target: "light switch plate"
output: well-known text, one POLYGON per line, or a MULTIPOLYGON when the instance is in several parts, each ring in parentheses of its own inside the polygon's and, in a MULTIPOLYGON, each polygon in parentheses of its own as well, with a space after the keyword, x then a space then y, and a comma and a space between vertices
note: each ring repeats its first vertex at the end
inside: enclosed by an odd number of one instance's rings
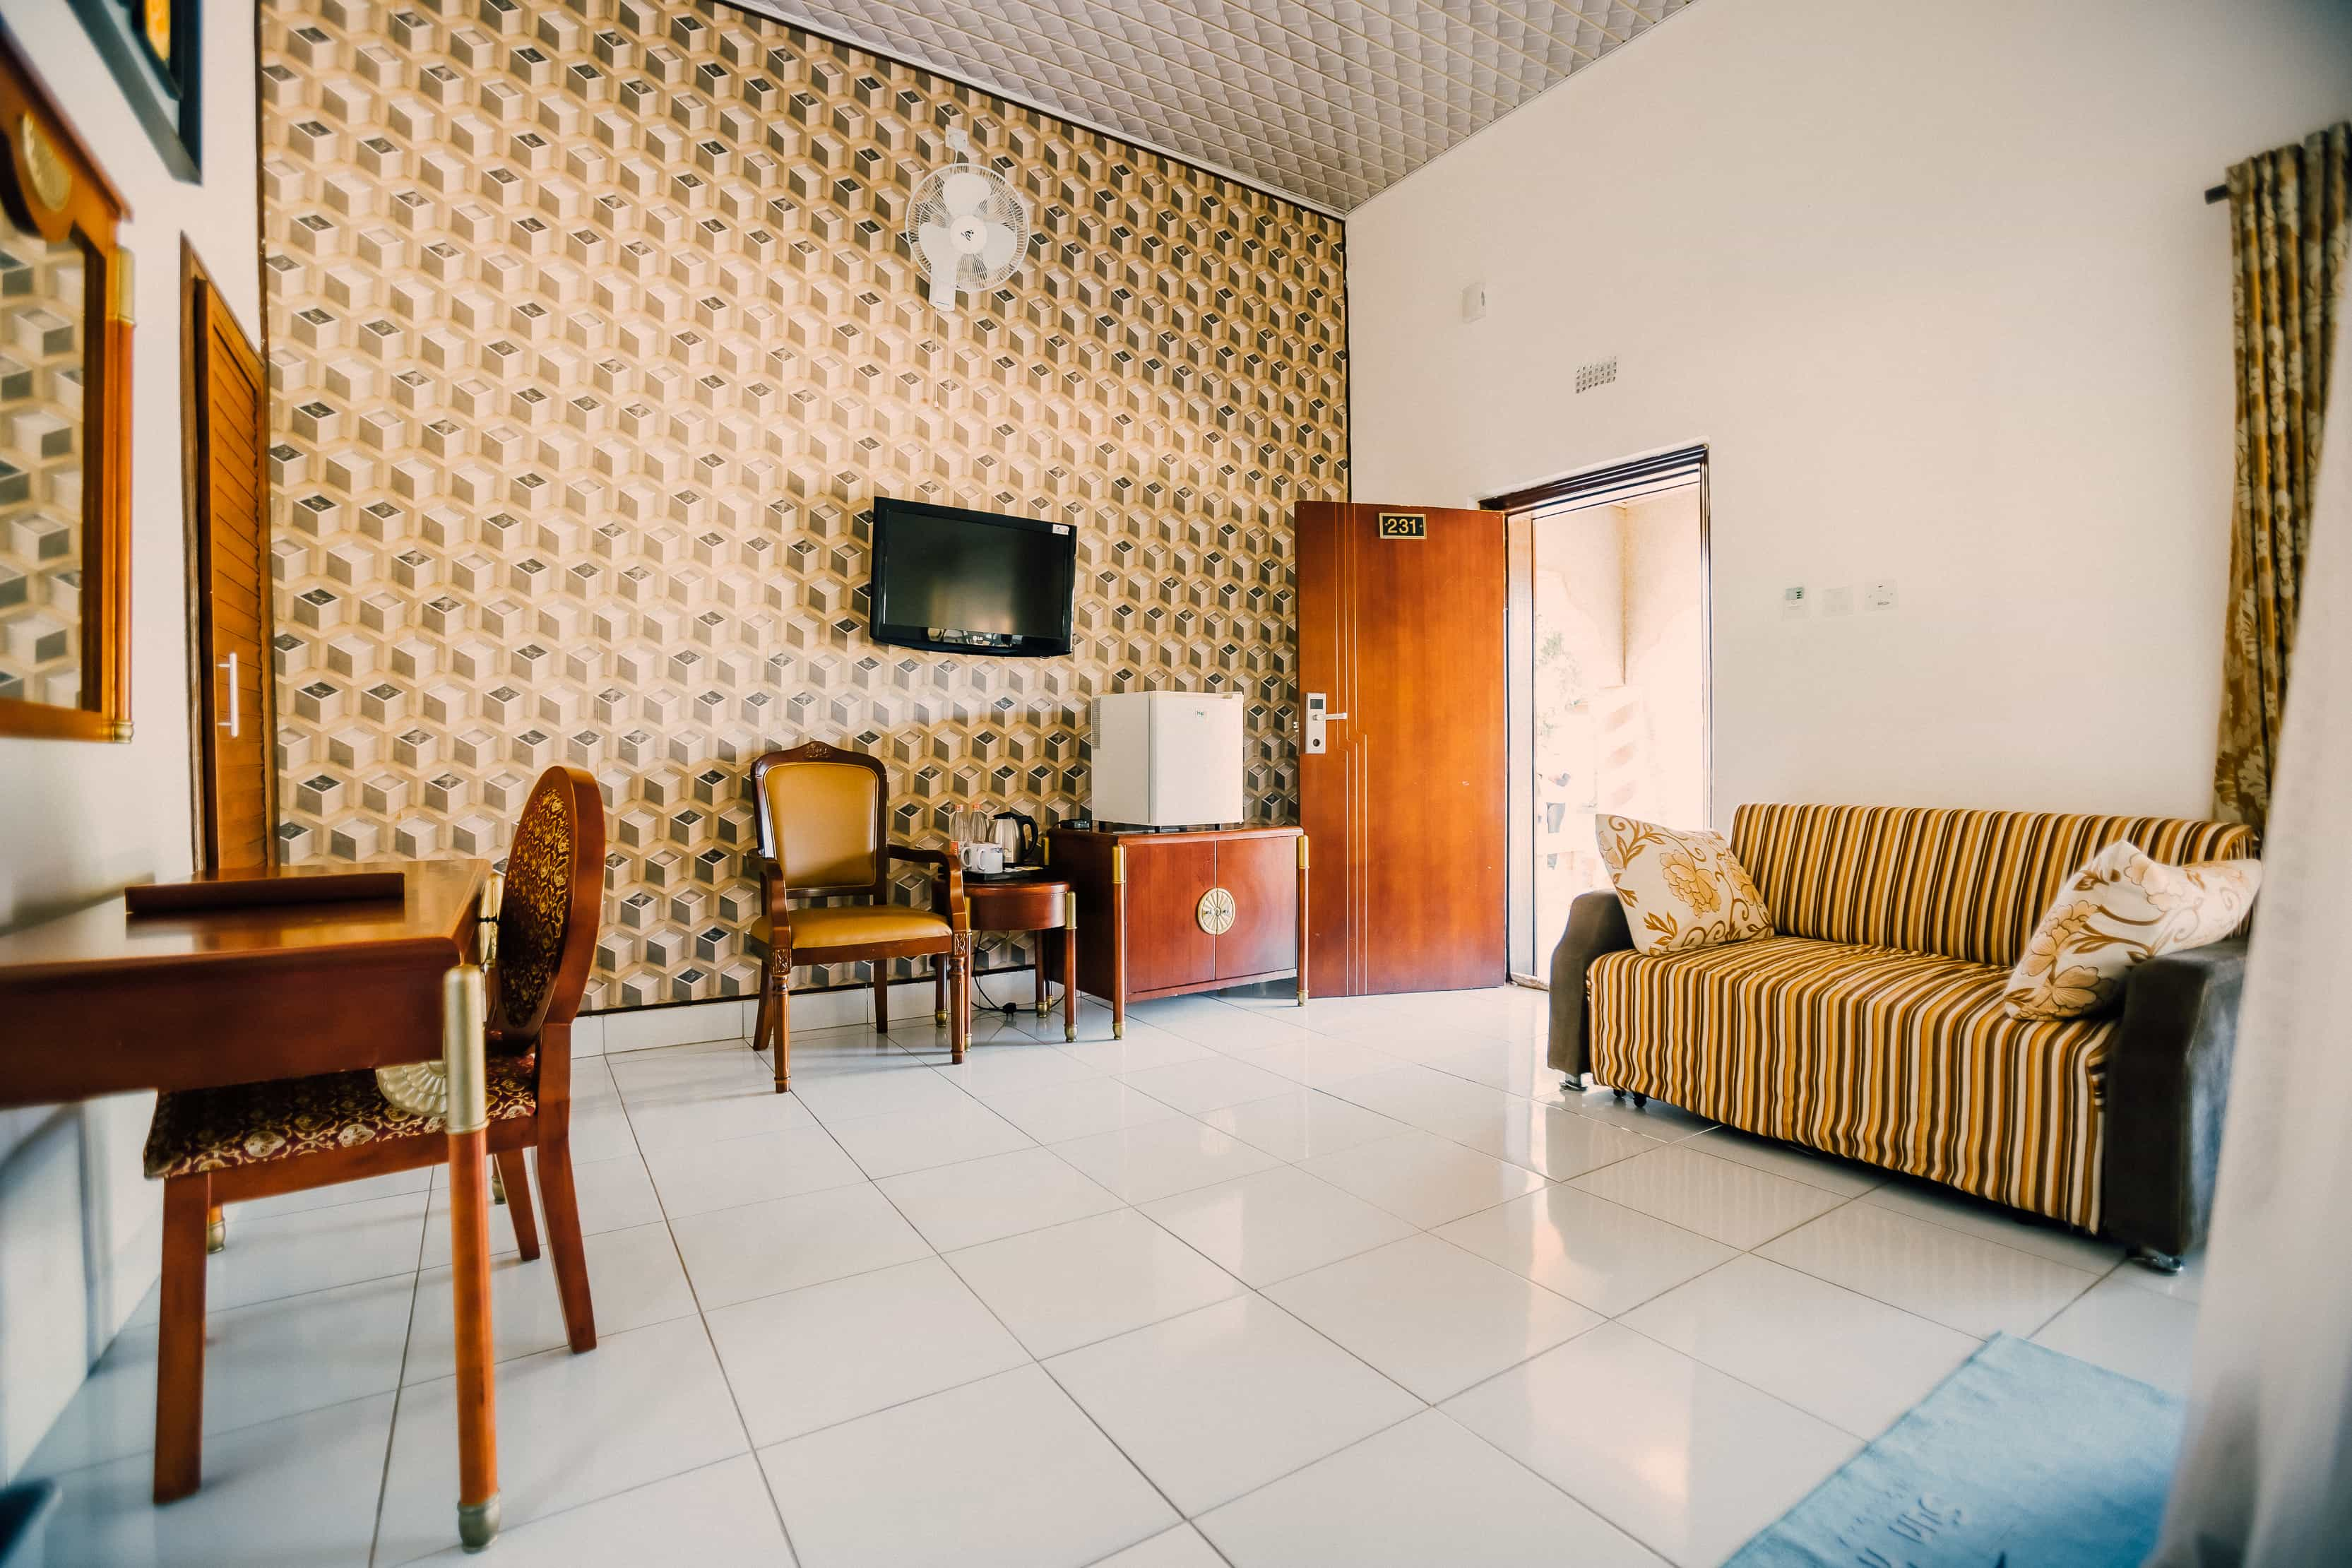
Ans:
POLYGON ((1467 285, 1463 291, 1461 302, 1461 319, 1465 322, 1472 322, 1484 319, 1487 307, 1487 286, 1482 282, 1467 285))
POLYGON ((1853 589, 1849 584, 1825 587, 1821 590, 1822 613, 1824 617, 1848 616, 1853 613, 1854 604, 1853 589))
POLYGON ((1897 585, 1894 579, 1880 579, 1870 582, 1864 589, 1864 608, 1868 614, 1893 614, 1898 607, 1897 585))
POLYGON ((1802 584, 1791 584, 1782 589, 1781 612, 1784 619, 1803 618, 1810 614, 1810 602, 1807 588, 1802 584))

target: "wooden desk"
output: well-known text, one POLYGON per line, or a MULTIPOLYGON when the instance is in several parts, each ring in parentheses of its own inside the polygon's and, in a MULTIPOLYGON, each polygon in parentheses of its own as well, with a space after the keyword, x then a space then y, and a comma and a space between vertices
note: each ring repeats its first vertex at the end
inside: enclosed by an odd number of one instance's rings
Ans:
MULTIPOLYGON (((0 1107, 60 1102, 134 1089, 188 1089, 415 1062, 444 1056, 444 984, 475 956, 475 907, 490 868, 480 860, 407 862, 404 898, 362 902, 295 904, 188 915, 128 915, 121 897, 0 938, 0 1107)), ((453 1284, 457 1302, 461 1531, 468 1540, 496 1527, 494 1396, 488 1352, 488 1184, 481 1131, 451 1134, 453 1284)), ((482 1049, 478 1005, 469 1030, 473 1050, 482 1049)))

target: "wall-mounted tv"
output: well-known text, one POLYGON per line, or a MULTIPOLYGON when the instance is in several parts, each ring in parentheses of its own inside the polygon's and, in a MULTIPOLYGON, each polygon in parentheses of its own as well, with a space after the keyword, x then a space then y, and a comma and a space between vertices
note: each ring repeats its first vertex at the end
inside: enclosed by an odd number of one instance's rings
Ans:
POLYGON ((1070 653, 1076 542, 1073 525, 877 496, 872 510, 871 636, 877 642, 938 651, 1041 656, 1070 653))

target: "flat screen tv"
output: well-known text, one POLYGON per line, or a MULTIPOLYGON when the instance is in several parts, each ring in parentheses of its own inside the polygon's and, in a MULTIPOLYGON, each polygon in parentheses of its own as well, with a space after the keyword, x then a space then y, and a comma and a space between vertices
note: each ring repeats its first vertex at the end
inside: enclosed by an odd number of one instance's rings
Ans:
POLYGON ((939 651, 1042 656, 1069 654, 1076 548, 1074 525, 879 497, 872 511, 871 636, 880 643, 939 651))

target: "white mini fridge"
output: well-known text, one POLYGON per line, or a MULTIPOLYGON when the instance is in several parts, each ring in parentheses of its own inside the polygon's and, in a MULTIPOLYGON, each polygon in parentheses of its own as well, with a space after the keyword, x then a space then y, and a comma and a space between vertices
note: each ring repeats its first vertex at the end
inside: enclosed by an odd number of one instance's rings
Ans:
POLYGON ((1097 824, 1162 827, 1211 826, 1245 822, 1244 700, 1238 695, 1152 690, 1101 696, 1094 700, 1089 811, 1097 824))

